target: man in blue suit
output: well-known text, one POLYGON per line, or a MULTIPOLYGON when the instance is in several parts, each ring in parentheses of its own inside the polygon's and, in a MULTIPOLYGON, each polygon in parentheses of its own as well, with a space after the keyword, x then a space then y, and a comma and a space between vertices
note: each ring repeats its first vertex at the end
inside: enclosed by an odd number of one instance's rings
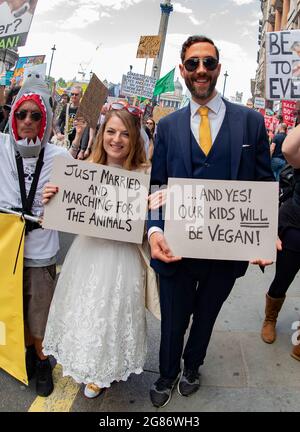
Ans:
MULTIPOLYGON (((213 41, 204 36, 192 36, 182 45, 180 71, 192 96, 191 104, 161 119, 158 125, 151 176, 151 185, 160 187, 167 184, 168 177, 231 180, 264 181, 274 180, 271 169, 269 146, 263 117, 253 110, 228 102, 222 98, 215 88, 220 73, 219 52, 213 41)), ((163 224, 161 208, 158 219, 153 211, 149 213, 148 234, 152 258, 151 264, 160 277, 161 314, 160 377, 151 387, 150 395, 153 405, 157 407, 165 406, 171 398, 172 390, 176 383, 180 395, 188 396, 198 390, 200 385, 199 368, 203 363, 215 321, 223 303, 229 295, 237 277, 244 275, 248 266, 247 262, 195 259, 183 259, 174 256, 168 246, 163 234, 163 224), (184 336, 189 325, 191 314, 193 318, 188 339, 183 352, 184 336), (181 372, 181 355, 183 359, 184 365, 181 372)))

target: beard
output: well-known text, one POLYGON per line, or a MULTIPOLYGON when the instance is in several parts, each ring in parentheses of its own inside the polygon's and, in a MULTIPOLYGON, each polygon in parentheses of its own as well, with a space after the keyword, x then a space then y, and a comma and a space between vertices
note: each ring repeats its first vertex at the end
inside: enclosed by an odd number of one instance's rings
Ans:
POLYGON ((218 77, 212 77, 204 75, 202 78, 206 78, 210 79, 208 88, 206 90, 197 88, 194 83, 194 82, 193 78, 187 78, 185 79, 185 83, 191 94, 196 100, 205 100, 209 98, 213 93, 215 89, 218 77))

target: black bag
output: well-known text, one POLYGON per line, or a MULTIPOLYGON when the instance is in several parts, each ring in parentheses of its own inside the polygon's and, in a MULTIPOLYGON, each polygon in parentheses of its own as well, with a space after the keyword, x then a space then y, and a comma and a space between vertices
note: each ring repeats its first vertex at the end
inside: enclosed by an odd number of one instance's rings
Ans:
POLYGON ((279 178, 279 205, 283 205, 281 204, 286 201, 288 198, 292 197, 295 186, 294 169, 290 164, 288 164, 281 170, 279 178))

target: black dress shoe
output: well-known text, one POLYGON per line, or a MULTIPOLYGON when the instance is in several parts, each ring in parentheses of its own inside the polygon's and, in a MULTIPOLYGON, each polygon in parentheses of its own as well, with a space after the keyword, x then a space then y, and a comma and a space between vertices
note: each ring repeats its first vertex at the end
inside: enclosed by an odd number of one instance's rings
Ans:
POLYGON ((44 360, 38 360, 37 362, 36 377, 36 391, 37 395, 45 397, 49 396, 52 392, 54 388, 52 376, 52 368, 49 360, 48 358, 44 360))
POLYGON ((170 400, 172 395, 172 391, 174 387, 176 384, 178 377, 174 379, 169 379, 161 377, 152 385, 152 386, 150 390, 150 398, 152 403, 155 407, 160 408, 166 406, 170 400))
POLYGON ((31 380, 34 376, 36 372, 36 367, 38 358, 34 345, 29 345, 31 346, 26 347, 26 353, 25 357, 26 365, 26 369, 28 380, 31 380))
POLYGON ((189 396, 197 391, 200 387, 200 375, 198 371, 199 370, 194 370, 184 369, 179 380, 177 388, 179 394, 183 396, 189 396))

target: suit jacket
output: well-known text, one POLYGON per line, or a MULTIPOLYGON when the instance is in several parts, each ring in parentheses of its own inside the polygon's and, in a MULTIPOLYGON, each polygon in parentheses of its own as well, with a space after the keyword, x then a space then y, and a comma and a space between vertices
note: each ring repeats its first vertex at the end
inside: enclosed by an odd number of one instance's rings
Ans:
MULTIPOLYGON (((231 180, 264 181, 270 181, 274 180, 270 162, 270 153, 268 139, 262 115, 251 109, 224 100, 229 127, 231 154, 231 180)), ((155 185, 159 186, 167 185, 169 177, 186 178, 193 178, 191 150, 190 105, 189 105, 161 119, 158 123, 151 174, 151 186, 155 185)), ((150 264, 157 272, 166 275, 170 275, 176 272, 177 263, 168 264, 152 259, 150 264)), ((153 216, 153 212, 149 212, 147 227, 157 226, 163 229, 164 222, 160 214, 159 220, 153 216)), ((247 268, 248 262, 237 262, 235 264, 236 277, 243 275, 247 268)))

